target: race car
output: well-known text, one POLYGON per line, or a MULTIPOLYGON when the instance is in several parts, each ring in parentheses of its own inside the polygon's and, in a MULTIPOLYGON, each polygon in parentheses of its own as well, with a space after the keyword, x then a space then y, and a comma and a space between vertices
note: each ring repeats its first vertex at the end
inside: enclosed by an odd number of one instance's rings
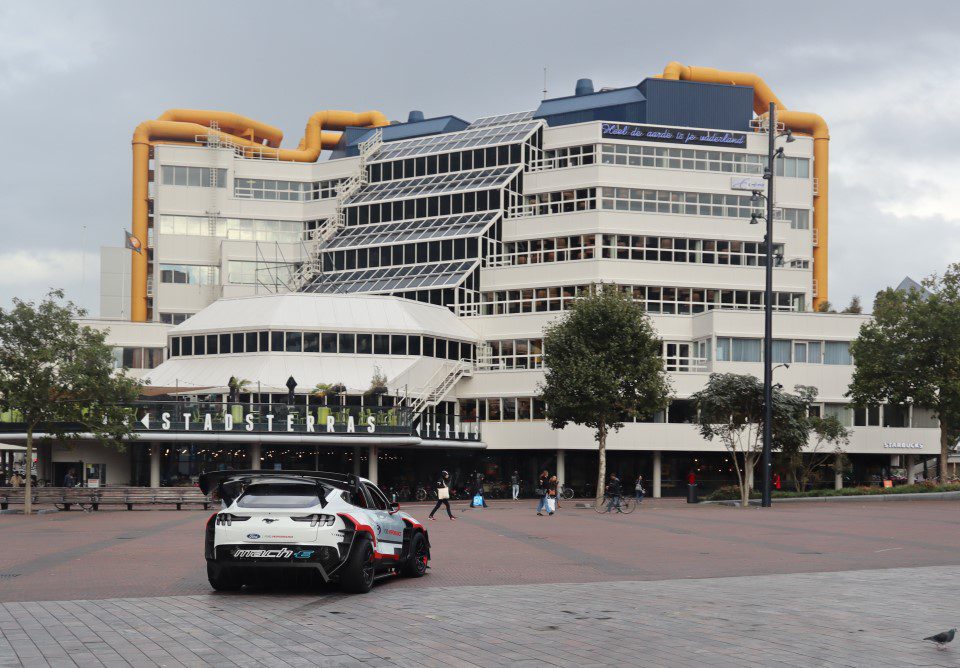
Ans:
POLYGON ((237 591, 244 585, 256 585, 273 575, 300 577, 319 582, 338 582, 343 591, 367 593, 378 578, 393 575, 420 577, 426 573, 430 556, 430 544, 427 530, 411 516, 399 510, 399 504, 390 501, 374 483, 358 476, 314 471, 273 471, 243 470, 210 472, 200 476, 199 484, 203 493, 211 493, 222 501, 222 508, 207 521, 205 539, 205 553, 209 583, 217 591, 237 591))

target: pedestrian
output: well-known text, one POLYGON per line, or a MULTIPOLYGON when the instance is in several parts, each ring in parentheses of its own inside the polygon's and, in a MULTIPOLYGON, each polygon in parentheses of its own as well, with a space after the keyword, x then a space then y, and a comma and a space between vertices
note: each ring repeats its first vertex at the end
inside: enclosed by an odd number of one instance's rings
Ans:
POLYGON ((611 473, 609 482, 606 489, 607 494, 610 498, 606 511, 609 512, 615 507, 618 513, 622 513, 621 504, 622 487, 621 482, 615 473, 611 473))
POLYGON ((549 481, 549 472, 544 468, 538 479, 537 489, 536 492, 539 497, 539 501, 537 509, 537 515, 542 516, 542 512, 546 507, 547 489, 547 485, 549 481))
POLYGON ((449 501, 450 495, 449 485, 450 477, 448 471, 441 471, 440 477, 435 484, 435 491, 437 495, 437 502, 433 509, 428 516, 428 520, 437 520, 434 516, 443 504, 450 520, 456 520, 452 512, 449 501))
POLYGON ((485 500, 484 489, 484 476, 481 472, 477 471, 474 473, 475 485, 475 492, 473 500, 471 503, 471 507, 476 507, 481 506, 484 508, 489 508, 485 500), (478 504, 475 502, 479 499, 480 503, 478 504))
POLYGON ((14 472, 10 479, 10 487, 18 488, 22 486, 24 482, 18 471, 14 471, 14 472))
POLYGON ((643 484, 643 479, 642 474, 639 474, 635 483, 635 494, 636 500, 638 504, 642 503, 645 494, 645 490, 643 484))
POLYGON ((688 485, 695 485, 696 483, 696 475, 693 469, 690 469, 690 470, 687 476, 687 481, 688 485))
POLYGON ((546 498, 548 515, 552 516, 556 510, 557 504, 558 480, 557 476, 555 475, 548 478, 546 490, 547 490, 546 498))
POLYGON ((513 500, 518 500, 519 496, 520 484, 520 480, 518 472, 515 470, 511 476, 512 496, 513 500))
POLYGON ((72 488, 76 486, 75 469, 70 468, 64 477, 63 482, 63 487, 68 488, 72 488))
POLYGON ((780 474, 775 472, 772 477, 773 485, 776 490, 780 490, 782 485, 781 478, 780 474))

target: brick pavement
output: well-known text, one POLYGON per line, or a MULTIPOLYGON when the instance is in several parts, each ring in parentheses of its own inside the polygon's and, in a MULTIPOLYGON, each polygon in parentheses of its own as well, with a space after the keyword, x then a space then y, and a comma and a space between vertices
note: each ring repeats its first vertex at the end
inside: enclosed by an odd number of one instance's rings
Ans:
POLYGON ((541 668, 543 664, 587 666, 632 665, 657 666, 956 666, 960 661, 960 646, 938 651, 920 638, 956 624, 960 609, 951 593, 960 588, 960 569, 953 567, 916 568, 636 582, 401 588, 382 583, 370 595, 233 594, 0 604, 0 665, 262 666, 527 666, 541 668))

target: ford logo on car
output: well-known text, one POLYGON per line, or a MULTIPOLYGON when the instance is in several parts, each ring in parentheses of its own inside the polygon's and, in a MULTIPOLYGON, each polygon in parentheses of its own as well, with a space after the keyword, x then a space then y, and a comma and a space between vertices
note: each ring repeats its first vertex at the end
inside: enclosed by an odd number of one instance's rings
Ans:
POLYGON ((254 533, 249 533, 251 534, 247 534, 247 538, 250 539, 255 540, 261 538, 260 534, 254 533))

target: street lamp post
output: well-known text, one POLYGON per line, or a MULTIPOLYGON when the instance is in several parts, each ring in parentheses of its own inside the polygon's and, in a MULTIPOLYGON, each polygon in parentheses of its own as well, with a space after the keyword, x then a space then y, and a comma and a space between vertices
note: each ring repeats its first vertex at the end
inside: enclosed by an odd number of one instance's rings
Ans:
POLYGON ((769 107, 768 122, 768 153, 767 170, 764 176, 767 180, 765 252, 764 341, 763 359, 764 363, 764 416, 762 462, 762 507, 771 507, 772 429, 772 338, 773 286, 773 223, 775 162, 776 117, 775 103, 771 102, 769 107))
MULTIPOLYGON (((765 219, 766 227, 764 239, 765 251, 764 333, 763 357, 764 371, 764 424, 762 438, 762 507, 771 507, 772 431, 773 408, 772 403, 773 385, 772 381, 773 365, 772 353, 773 275, 774 258, 773 247, 774 195, 775 159, 783 155, 783 149, 775 149, 775 141, 778 136, 776 122, 776 105, 771 102, 768 115, 768 155, 767 168, 762 177, 767 181, 766 208, 765 214, 754 213, 751 217, 751 224, 756 224, 761 217, 765 219)), ((787 143, 795 141, 789 128, 784 133, 787 143)), ((753 194, 753 201, 757 202, 764 197, 758 189, 753 194)))

